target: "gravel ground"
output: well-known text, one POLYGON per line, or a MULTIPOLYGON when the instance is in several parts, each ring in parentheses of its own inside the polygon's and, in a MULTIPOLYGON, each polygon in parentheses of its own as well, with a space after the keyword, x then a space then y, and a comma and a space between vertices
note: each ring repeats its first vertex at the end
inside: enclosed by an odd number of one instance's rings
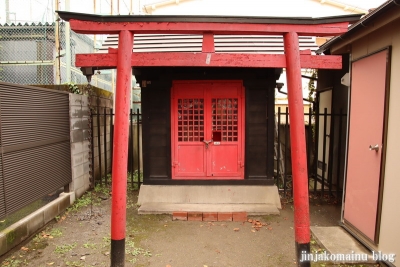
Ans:
MULTIPOLYGON (((192 222, 172 221, 171 215, 137 215, 137 190, 128 194, 126 253, 126 266, 188 267, 263 266, 296 266, 295 259, 293 220, 293 208, 290 201, 283 200, 283 208, 280 215, 253 217, 249 217, 252 222, 192 222), (254 228, 256 222, 260 227, 254 228)), ((110 266, 110 213, 111 199, 108 194, 107 190, 97 190, 83 196, 79 201, 64 214, 49 224, 30 239, 16 248, 11 252, 0 258, 1 267, 33 266, 37 267, 54 266, 110 266)), ((330 204, 325 200, 312 200, 310 208, 311 225, 326 226, 336 225, 340 217, 340 207, 334 204, 330 204)), ((312 266, 335 266, 328 263, 319 263, 312 266)), ((312 240, 312 250, 321 250, 312 240)), ((368 266, 366 265, 347 265, 351 266, 368 266)))

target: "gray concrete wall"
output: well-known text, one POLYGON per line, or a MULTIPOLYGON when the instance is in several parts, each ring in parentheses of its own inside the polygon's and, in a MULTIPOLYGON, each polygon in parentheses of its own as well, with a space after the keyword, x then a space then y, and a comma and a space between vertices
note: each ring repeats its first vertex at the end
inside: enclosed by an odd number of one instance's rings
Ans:
POLYGON ((89 127, 88 123, 89 117, 89 109, 87 105, 87 96, 74 94, 70 94, 70 99, 69 103, 70 107, 70 121, 71 153, 72 183, 71 181, 69 191, 74 192, 77 198, 83 195, 90 186, 89 174, 90 168, 90 160, 89 153, 90 149, 89 134, 89 127))
MULTIPOLYGON (((70 94, 70 118, 71 140, 71 157, 72 179, 69 190, 75 192, 77 198, 89 189, 91 185, 90 176, 91 165, 90 144, 89 114, 88 97, 84 95, 70 94)), ((94 179, 100 179, 100 164, 102 176, 104 177, 106 164, 106 154, 107 156, 107 174, 111 169, 111 159, 110 116, 106 116, 106 122, 104 122, 104 115, 96 116, 93 119, 93 142, 94 164, 94 179), (106 150, 104 147, 104 134, 106 137, 106 150), (100 139, 98 142, 99 131, 100 129, 100 139)), ((93 97, 92 104, 94 109, 92 113, 99 114, 104 114, 104 110, 109 114, 112 107, 112 98, 101 97, 93 97)))

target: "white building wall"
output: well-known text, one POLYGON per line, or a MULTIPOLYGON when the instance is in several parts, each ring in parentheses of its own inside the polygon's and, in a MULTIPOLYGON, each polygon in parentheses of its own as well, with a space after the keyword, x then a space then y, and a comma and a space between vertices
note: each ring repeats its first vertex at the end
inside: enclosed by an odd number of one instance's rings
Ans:
POLYGON ((231 1, 233 0, 181 0, 171 4, 157 4, 164 1, 144 1, 149 4, 144 6, 143 12, 155 15, 223 15, 246 16, 274 16, 297 17, 302 16, 313 17, 317 17, 341 15, 359 13, 359 11, 355 13, 353 8, 346 9, 313 0, 289 0, 283 1, 261 0, 231 1), (179 5, 175 3, 179 1, 179 5))

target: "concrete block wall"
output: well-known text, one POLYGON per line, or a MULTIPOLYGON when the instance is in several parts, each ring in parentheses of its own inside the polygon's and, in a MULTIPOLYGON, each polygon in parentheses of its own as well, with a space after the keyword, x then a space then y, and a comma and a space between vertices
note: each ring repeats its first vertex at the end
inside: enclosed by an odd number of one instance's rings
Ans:
MULTIPOLYGON (((71 157, 72 179, 70 186, 70 192, 75 192, 76 197, 78 198, 91 187, 90 174, 91 169, 90 144, 90 140, 88 96, 84 95, 70 94, 70 119, 71 141, 71 157)), ((107 174, 111 169, 111 123, 110 116, 106 116, 106 121, 104 121, 104 115, 93 116, 93 142, 94 164, 94 179, 100 179, 100 165, 102 170, 101 171, 103 178, 105 174, 106 158, 107 154, 107 174), (106 136, 106 149, 104 149, 104 133, 106 136), (99 162, 99 150, 101 153, 101 165, 99 162), (100 140, 98 141, 99 131, 100 129, 100 140), (100 151, 99 149, 99 142, 100 141, 100 151)), ((104 110, 109 114, 112 107, 112 96, 108 97, 102 96, 94 96, 92 102, 92 106, 95 114, 104 114, 104 110)))
POLYGON ((70 118, 70 129, 71 151, 71 159, 72 181, 69 190, 71 192, 75 192, 75 196, 78 198, 84 194, 90 187, 89 170, 90 172, 90 160, 89 153, 90 149, 89 134, 89 127, 88 123, 89 117, 89 109, 87 105, 87 96, 74 94, 69 94, 70 118))

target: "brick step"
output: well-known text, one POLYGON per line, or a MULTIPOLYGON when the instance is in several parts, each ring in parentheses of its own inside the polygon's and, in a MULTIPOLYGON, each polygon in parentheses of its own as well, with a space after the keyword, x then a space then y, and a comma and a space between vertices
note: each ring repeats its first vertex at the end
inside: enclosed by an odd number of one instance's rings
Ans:
POLYGON ((192 212, 176 211, 172 213, 172 218, 173 220, 184 221, 230 221, 243 222, 247 221, 247 212, 192 212))
POLYGON ((140 214, 171 214, 176 211, 193 212, 197 212, 202 213, 206 212, 217 213, 221 213, 221 214, 226 212, 230 213, 237 212, 247 212, 248 215, 264 215, 279 214, 279 211, 275 205, 271 204, 252 203, 242 204, 221 203, 217 204, 193 203, 177 203, 155 202, 148 202, 143 204, 139 207, 138 212, 140 214))

